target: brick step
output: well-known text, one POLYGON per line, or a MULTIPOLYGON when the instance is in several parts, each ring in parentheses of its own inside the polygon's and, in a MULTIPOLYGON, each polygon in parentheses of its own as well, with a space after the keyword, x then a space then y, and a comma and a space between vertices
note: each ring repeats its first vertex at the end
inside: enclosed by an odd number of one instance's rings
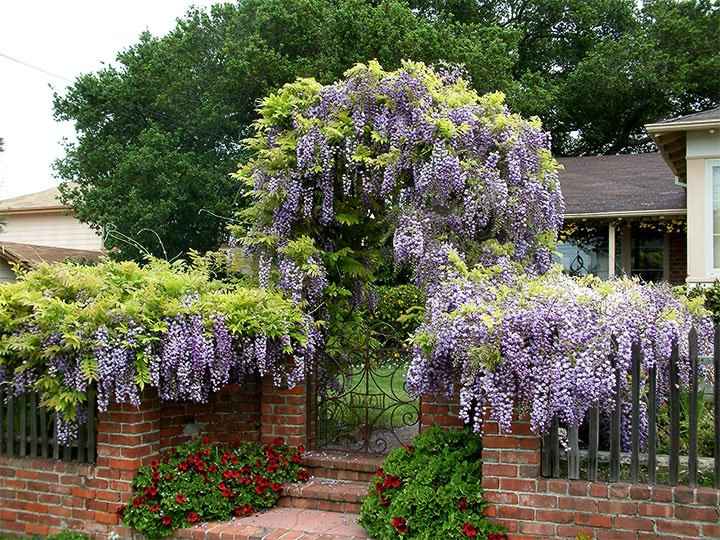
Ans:
POLYGON ((359 512, 362 500, 368 493, 369 485, 367 481, 347 481, 328 478, 315 477, 305 483, 290 484, 284 487, 283 494, 278 502, 279 507, 308 509, 326 511, 349 513, 355 513, 359 512))
POLYGON ((312 451, 304 454, 303 459, 305 466, 314 477, 342 480, 370 482, 376 471, 382 466, 383 457, 341 452, 328 452, 312 451))

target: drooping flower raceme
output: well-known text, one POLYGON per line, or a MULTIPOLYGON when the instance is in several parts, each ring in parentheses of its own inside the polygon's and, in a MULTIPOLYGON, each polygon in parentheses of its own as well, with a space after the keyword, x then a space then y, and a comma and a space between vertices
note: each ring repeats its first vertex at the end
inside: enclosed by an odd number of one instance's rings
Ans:
POLYGON ((659 401, 664 403, 669 393, 669 360, 673 343, 679 343, 681 381, 687 384, 689 373, 687 337, 693 325, 698 331, 700 353, 711 351, 712 322, 699 300, 691 301, 677 297, 667 284, 644 284, 629 278, 606 281, 591 277, 574 279, 555 269, 540 277, 528 277, 521 274, 504 274, 498 269, 467 269, 459 262, 453 273, 428 300, 425 322, 415 337, 414 357, 408 375, 408 385, 414 393, 440 392, 460 394, 462 419, 481 430, 484 403, 490 406, 490 415, 503 429, 510 430, 513 412, 520 405, 529 411, 532 429, 542 434, 555 416, 568 425, 579 426, 589 408, 596 404, 609 412, 614 394, 615 373, 620 372, 623 393, 629 392, 629 378, 633 342, 639 343, 642 356, 642 390, 645 391, 646 374, 651 367, 657 367, 659 401))
POLYGON ((269 285, 272 269, 276 269, 278 287, 295 300, 319 306, 329 282, 353 292, 355 280, 372 280, 375 269, 387 257, 410 267, 418 284, 430 289, 443 279, 441 268, 452 250, 463 254, 469 264, 518 262, 533 276, 547 271, 564 207, 554 161, 549 150, 551 139, 536 120, 527 121, 509 112, 500 93, 478 97, 458 69, 433 69, 419 63, 406 62, 398 71, 386 72, 375 62, 353 67, 340 82, 325 87, 308 78, 287 85, 263 101, 253 137, 247 141, 254 157, 236 175, 247 185, 254 203, 243 217, 252 227, 237 230, 248 250, 257 257, 261 286, 269 285), (393 250, 385 252, 391 234, 393 250))
POLYGON ((70 264, 44 265, 22 276, 19 282, 0 286, 0 384, 7 384, 16 395, 35 390, 56 411, 59 439, 65 443, 77 434, 77 424, 86 418, 86 391, 93 383, 97 388, 97 406, 102 413, 114 402, 140 406, 144 386, 156 387, 161 400, 205 403, 211 395, 230 383, 243 382, 256 375, 270 375, 276 384, 294 386, 304 377, 305 363, 317 346, 310 320, 289 300, 265 291, 227 285, 212 280, 201 259, 193 265, 152 261, 142 268, 134 263, 105 262, 91 268, 70 264))

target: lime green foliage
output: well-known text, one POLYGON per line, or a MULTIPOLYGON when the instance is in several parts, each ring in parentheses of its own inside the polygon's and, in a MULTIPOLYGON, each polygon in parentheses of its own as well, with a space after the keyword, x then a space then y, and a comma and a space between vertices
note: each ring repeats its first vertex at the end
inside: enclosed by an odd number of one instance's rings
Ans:
POLYGON ((482 497, 481 480, 481 439, 469 431, 446 431, 433 427, 417 437, 411 446, 394 450, 387 458, 372 483, 369 494, 363 503, 360 522, 372 538, 379 540, 404 539, 443 540, 464 539, 474 529, 477 539, 504 538, 500 527, 489 522, 483 515, 485 504, 482 497))
POLYGON ((58 359, 67 358, 78 362, 84 380, 89 384, 97 383, 100 377, 96 352, 96 333, 103 327, 112 338, 122 339, 133 328, 133 346, 135 358, 135 384, 140 390, 151 382, 149 350, 157 354, 159 346, 168 329, 168 321, 177 316, 200 315, 208 333, 215 315, 221 315, 231 336, 239 338, 263 335, 271 339, 289 336, 292 342, 302 344, 306 340, 301 312, 289 301, 276 294, 257 289, 227 284, 214 280, 208 260, 196 256, 192 263, 152 260, 142 267, 135 263, 106 261, 94 266, 83 266, 71 263, 42 265, 20 276, 18 282, 0 285, 0 380, 9 380, 24 373, 33 373, 30 389, 41 393, 43 405, 62 414, 65 419, 74 420, 78 405, 86 402, 86 393, 68 386, 62 373, 48 367, 58 359))
POLYGON ((123 522, 151 540, 171 535, 175 529, 215 520, 229 520, 232 516, 241 517, 275 506, 285 483, 308 480, 309 474, 302 466, 301 454, 304 449, 286 446, 282 439, 277 439, 270 444, 246 443, 234 448, 211 445, 206 439, 191 442, 173 449, 162 459, 140 469, 133 482, 134 496, 121 511, 123 522))

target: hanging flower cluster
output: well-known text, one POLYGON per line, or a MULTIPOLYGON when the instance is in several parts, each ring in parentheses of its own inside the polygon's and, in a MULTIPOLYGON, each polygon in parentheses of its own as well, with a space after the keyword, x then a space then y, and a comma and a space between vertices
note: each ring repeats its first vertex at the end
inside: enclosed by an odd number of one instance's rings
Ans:
POLYGON ((265 291, 222 284, 212 280, 205 260, 196 258, 192 265, 154 260, 142 268, 131 262, 104 262, 94 267, 69 264, 41 265, 13 283, 0 286, 0 384, 7 385, 16 396, 34 390, 41 394, 44 405, 58 413, 58 432, 63 443, 74 438, 78 423, 84 420, 88 385, 96 384, 98 409, 104 412, 112 402, 139 405, 144 386, 156 387, 162 400, 206 402, 211 392, 254 375, 271 375, 276 384, 293 385, 303 379, 306 359, 314 354, 315 341, 309 319, 289 300, 265 291))
POLYGON ((416 393, 460 391, 461 417, 477 430, 481 429, 484 403, 490 406, 490 416, 505 430, 510 430, 513 412, 519 404, 529 409, 532 428, 538 434, 545 432, 554 417, 571 426, 579 426, 591 406, 598 404, 609 412, 615 393, 616 370, 623 374, 621 392, 629 394, 629 374, 633 342, 638 343, 642 354, 641 389, 644 393, 647 372, 653 366, 657 368, 658 399, 662 404, 669 397, 669 360, 674 342, 679 344, 681 381, 686 384, 689 378, 688 335, 692 327, 697 328, 701 355, 712 349, 712 322, 699 297, 691 301, 677 297, 667 284, 644 284, 629 278, 605 281, 592 277, 572 278, 555 269, 540 277, 531 277, 478 267, 471 271, 455 256, 454 275, 442 284, 426 305, 426 319, 415 337, 414 357, 408 375, 408 386, 416 393))
POLYGON ((469 263, 498 264, 517 261, 533 276, 549 269, 551 254, 562 219, 563 203, 548 135, 536 120, 527 121, 509 112, 500 93, 478 97, 456 68, 433 69, 420 63, 405 62, 400 70, 386 73, 376 61, 355 66, 336 84, 323 86, 307 78, 287 85, 261 102, 254 137, 246 141, 254 156, 236 175, 247 185, 254 203, 242 216, 248 225, 235 230, 257 261, 261 286, 274 282, 293 299, 318 304, 330 283, 352 292, 354 281, 372 281, 378 267, 386 258, 413 269, 416 283, 430 289, 443 279, 442 268, 450 251, 461 252, 469 263))

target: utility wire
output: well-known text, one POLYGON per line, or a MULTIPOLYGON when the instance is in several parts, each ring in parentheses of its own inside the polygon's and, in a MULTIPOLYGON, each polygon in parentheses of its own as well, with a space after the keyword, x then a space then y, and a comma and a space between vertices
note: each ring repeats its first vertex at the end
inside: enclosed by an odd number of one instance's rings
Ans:
POLYGON ((21 60, 0 52, 0 57, 4 58, 28 68, 32 69, 57 79, 60 79, 69 83, 73 81, 65 77, 46 70, 42 68, 28 63, 21 60))

